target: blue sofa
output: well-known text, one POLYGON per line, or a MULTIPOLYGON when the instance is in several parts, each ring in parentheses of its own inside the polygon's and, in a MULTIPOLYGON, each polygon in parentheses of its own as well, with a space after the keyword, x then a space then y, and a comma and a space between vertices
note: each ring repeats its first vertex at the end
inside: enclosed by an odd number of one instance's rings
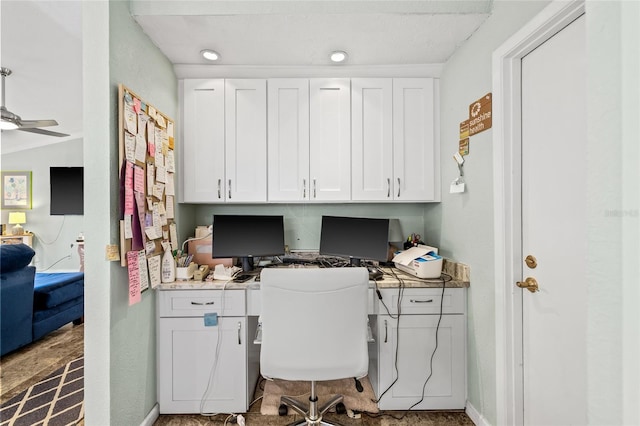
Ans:
POLYGON ((35 253, 30 247, 23 244, 0 245, 0 292, 1 314, 0 357, 40 338, 70 322, 81 323, 84 312, 84 272, 62 273, 36 273, 35 267, 29 265, 35 253))

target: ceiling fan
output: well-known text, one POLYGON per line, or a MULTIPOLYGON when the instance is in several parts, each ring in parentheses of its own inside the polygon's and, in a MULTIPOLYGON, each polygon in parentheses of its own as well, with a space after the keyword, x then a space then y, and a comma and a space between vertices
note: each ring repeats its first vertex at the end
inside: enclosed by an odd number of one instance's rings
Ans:
POLYGON ((63 137, 70 135, 39 128, 59 125, 56 120, 23 120, 21 117, 6 109, 5 104, 5 77, 9 76, 12 72, 10 69, 2 67, 0 71, 2 81, 1 83, 2 93, 0 110, 1 114, 0 129, 5 130, 18 130, 50 136, 63 137))

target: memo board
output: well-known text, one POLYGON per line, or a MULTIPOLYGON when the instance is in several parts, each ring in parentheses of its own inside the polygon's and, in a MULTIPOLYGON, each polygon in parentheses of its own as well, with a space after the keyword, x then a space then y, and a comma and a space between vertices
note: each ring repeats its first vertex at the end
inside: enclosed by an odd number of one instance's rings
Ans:
POLYGON ((122 266, 127 266, 127 253, 144 251, 145 256, 149 261, 149 274, 151 275, 151 260, 159 261, 165 243, 170 245, 171 251, 178 248, 174 211, 175 207, 175 180, 174 121, 120 83, 119 88, 119 156, 120 190, 120 257, 122 266))

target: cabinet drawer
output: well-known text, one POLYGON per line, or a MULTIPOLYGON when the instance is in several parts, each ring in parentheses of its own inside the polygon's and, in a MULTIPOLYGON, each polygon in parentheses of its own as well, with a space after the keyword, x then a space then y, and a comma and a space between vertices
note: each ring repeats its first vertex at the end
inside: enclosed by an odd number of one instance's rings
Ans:
POLYGON ((216 313, 220 316, 244 316, 246 311, 245 306, 245 290, 235 289, 233 290, 187 290, 164 290, 159 292, 158 297, 158 315, 161 317, 201 317, 206 313, 216 313))
POLYGON ((402 314, 440 314, 441 298, 443 314, 464 314, 466 310, 465 293, 465 289, 459 288, 446 288, 444 294, 444 298, 442 298, 442 288, 405 288, 401 294, 397 288, 388 288, 386 289, 381 289, 382 301, 378 301, 379 305, 378 310, 379 315, 388 313, 382 303, 386 306, 391 314, 397 314, 398 310, 398 300, 401 295, 400 309, 402 314))

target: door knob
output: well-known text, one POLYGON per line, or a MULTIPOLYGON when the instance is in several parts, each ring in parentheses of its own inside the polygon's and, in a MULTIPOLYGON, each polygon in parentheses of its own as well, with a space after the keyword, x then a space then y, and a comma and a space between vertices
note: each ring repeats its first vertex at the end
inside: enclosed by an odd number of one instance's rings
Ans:
POLYGON ((526 289, 533 293, 539 291, 538 284, 536 279, 531 277, 527 277, 524 282, 517 282, 516 285, 521 288, 526 289))
POLYGON ((525 262, 528 267, 532 269, 536 268, 537 264, 537 260, 533 255, 529 255, 525 257, 525 262))

